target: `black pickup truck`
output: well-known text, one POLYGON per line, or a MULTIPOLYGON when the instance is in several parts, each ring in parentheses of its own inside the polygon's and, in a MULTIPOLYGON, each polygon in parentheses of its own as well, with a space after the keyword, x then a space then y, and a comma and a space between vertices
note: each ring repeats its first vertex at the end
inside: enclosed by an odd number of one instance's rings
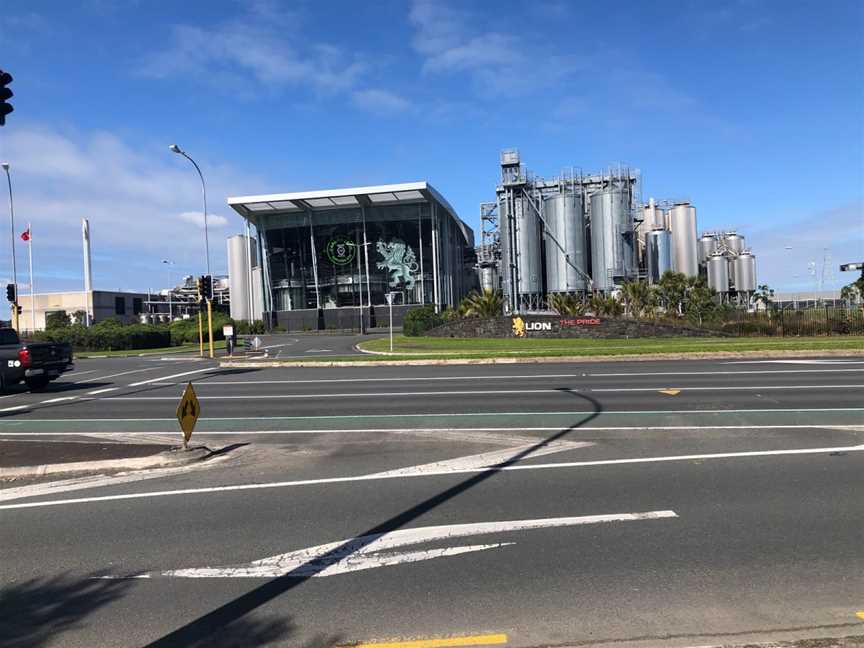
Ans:
POLYGON ((32 390, 42 389, 52 380, 57 378, 62 373, 74 369, 71 345, 54 343, 22 343, 14 329, 10 328, 0 328, 0 392, 23 381, 32 390))

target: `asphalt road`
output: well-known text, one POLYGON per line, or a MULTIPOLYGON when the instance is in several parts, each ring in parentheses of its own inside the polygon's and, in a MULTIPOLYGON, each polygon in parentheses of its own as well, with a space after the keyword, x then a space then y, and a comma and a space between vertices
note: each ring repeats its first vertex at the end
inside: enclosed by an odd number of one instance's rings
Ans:
MULTIPOLYGON (((208 360, 150 358, 81 360, 76 371, 40 394, 18 392, 0 397, 0 437, 34 441, 102 439, 162 443, 180 440, 174 409, 187 381, 192 381, 203 410, 192 441, 225 451, 204 465, 139 474, 88 477, 24 486, 6 484, 0 492, 0 575, 4 588, 0 634, 9 645, 105 646, 170 645, 277 645, 320 646, 460 637, 454 645, 704 645, 798 637, 864 634, 864 358, 681 361, 419 367, 220 369, 208 360)), ((294 349, 336 348, 327 337, 308 337, 294 349)))

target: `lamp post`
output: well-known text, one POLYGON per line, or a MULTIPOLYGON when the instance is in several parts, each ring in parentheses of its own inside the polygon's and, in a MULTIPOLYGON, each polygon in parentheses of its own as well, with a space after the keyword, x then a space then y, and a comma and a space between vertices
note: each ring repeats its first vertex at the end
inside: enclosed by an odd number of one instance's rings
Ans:
POLYGON ((14 208, 10 169, 10 165, 7 161, 0 164, 4 170, 7 178, 9 202, 10 218, 10 235, 12 266, 12 282, 14 286, 14 291, 15 301, 11 304, 12 316, 12 326, 16 331, 19 329, 18 312, 18 293, 15 242, 14 208))
POLYGON ((175 265, 173 261, 165 259, 163 259, 161 264, 166 264, 168 267, 168 303, 169 325, 173 320, 173 312, 172 295, 173 289, 171 277, 171 266, 175 265))
MULTIPOLYGON (((170 144, 169 150, 184 157, 192 163, 198 173, 201 183, 202 191, 205 241, 206 273, 208 277, 211 277, 211 287, 212 285, 212 279, 210 263, 206 192, 206 187, 203 175, 197 163, 185 152, 176 144, 170 144)), ((209 356, 213 359, 214 353, 212 323, 212 295, 205 295, 201 296, 206 300, 208 315, 208 323, 210 342, 209 356)), ((199 306, 199 347, 203 358, 203 332, 201 308, 199 306)))
POLYGON ((205 244, 206 266, 207 275, 211 274, 210 266, 209 239, 207 209, 206 187, 203 175, 200 168, 193 158, 192 158, 176 144, 170 144, 169 150, 184 157, 192 163, 198 174, 201 182, 203 202, 203 212, 204 222, 205 244))

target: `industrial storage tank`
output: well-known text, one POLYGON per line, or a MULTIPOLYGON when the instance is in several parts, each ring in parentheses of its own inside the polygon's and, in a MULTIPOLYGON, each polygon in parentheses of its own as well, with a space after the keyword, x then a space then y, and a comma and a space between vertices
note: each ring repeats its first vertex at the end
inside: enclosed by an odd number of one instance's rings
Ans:
POLYGON ((489 290, 496 291, 500 289, 500 281, 499 279, 498 266, 489 264, 491 265, 484 265, 480 267, 480 286, 483 291, 489 290))
POLYGON ((592 278, 595 289, 605 291, 612 290, 616 282, 635 275, 635 255, 632 217, 630 211, 629 191, 613 189, 596 193, 591 196, 591 232, 592 278))
POLYGON ((711 234, 704 233, 698 240, 699 264, 702 265, 706 265, 709 259, 718 249, 718 242, 716 237, 711 234))
POLYGON ((543 212, 546 229, 545 249, 547 292, 569 292, 586 290, 587 260, 586 256, 585 222, 581 197, 575 194, 557 194, 543 202, 543 212))
POLYGON ((734 232, 728 232, 723 236, 723 241, 726 248, 735 254, 739 254, 743 252, 745 246, 744 241, 744 237, 734 232))
POLYGON ((671 269, 671 235, 669 231, 664 229, 655 229, 647 234, 646 243, 646 264, 649 283, 654 284, 658 283, 663 274, 671 269))
POLYGON ((507 200, 502 201, 499 208, 501 236, 503 281, 505 294, 511 295, 511 273, 514 263, 518 269, 518 279, 515 294, 541 294, 541 257, 539 220, 532 207, 524 197, 515 197, 512 202, 513 216, 512 221, 515 231, 510 232, 511 220, 507 214, 511 206, 507 200))
POLYGON ((735 289, 739 292, 754 292, 757 286, 756 275, 755 256, 746 250, 736 257, 733 262, 735 282, 735 289))
POLYGON ((669 227, 672 237, 672 260, 673 270, 684 274, 689 277, 694 277, 698 275, 696 218, 696 209, 688 203, 677 203, 669 211, 669 227))
POLYGON ((257 266, 257 245, 255 239, 251 239, 243 235, 235 235, 227 238, 228 266, 228 278, 230 301, 230 314, 233 319, 240 320, 246 320, 253 319, 253 314, 250 293, 250 281, 249 277, 250 267, 249 253, 251 248, 251 267, 257 266))
POLYGON ((707 280, 709 288, 720 293, 725 293, 729 292, 730 283, 729 282, 729 268, 730 262, 728 258, 720 253, 715 253, 710 256, 707 261, 707 280))

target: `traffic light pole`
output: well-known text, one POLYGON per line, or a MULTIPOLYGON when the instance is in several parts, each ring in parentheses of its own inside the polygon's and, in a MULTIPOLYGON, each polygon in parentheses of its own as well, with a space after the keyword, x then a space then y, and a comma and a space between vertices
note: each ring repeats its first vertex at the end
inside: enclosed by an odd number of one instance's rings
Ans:
POLYGON ((199 301, 198 318, 199 342, 199 354, 202 359, 204 356, 203 319, 199 301))
MULTIPOLYGON (((208 320, 209 342, 209 358, 215 358, 214 347, 214 334, 213 330, 212 307, 212 299, 207 298, 207 302, 208 320)), ((203 356, 203 350, 202 353, 203 356)))
POLYGON ((2 162, 2 168, 4 169, 7 179, 10 216, 10 235, 12 266, 12 282, 14 286, 14 300, 11 305, 11 318, 12 326, 16 331, 20 332, 19 324, 18 305, 17 299, 18 295, 17 273, 15 243, 16 232, 14 222, 14 208, 10 170, 10 166, 8 162, 2 162))

